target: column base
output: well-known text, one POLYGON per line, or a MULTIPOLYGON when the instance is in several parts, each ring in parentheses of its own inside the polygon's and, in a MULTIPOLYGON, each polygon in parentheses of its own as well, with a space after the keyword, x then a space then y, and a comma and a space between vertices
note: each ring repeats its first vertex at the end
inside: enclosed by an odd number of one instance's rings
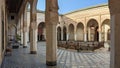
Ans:
POLYGON ((57 64, 57 62, 55 61, 51 62, 53 61, 49 62, 51 61, 46 61, 46 65, 49 66, 56 66, 57 64))
POLYGON ((37 54, 37 51, 30 51, 30 54, 37 54))
POLYGON ((27 46, 23 46, 23 48, 27 48, 27 46))

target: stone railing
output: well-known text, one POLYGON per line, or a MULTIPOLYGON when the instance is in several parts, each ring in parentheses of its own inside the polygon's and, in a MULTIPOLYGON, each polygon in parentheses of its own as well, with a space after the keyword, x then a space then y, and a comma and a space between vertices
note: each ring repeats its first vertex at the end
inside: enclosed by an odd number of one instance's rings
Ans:
POLYGON ((73 41, 58 41, 58 47, 60 47, 68 49, 73 49, 78 51, 85 50, 90 51, 88 50, 93 51, 102 47, 104 47, 104 42, 87 42, 73 41))

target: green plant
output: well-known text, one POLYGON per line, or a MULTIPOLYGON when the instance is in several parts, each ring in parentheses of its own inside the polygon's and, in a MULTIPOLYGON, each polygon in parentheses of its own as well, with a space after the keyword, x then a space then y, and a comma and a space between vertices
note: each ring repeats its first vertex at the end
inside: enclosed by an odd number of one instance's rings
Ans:
POLYGON ((16 40, 19 41, 21 40, 21 36, 17 34, 16 36, 16 40))

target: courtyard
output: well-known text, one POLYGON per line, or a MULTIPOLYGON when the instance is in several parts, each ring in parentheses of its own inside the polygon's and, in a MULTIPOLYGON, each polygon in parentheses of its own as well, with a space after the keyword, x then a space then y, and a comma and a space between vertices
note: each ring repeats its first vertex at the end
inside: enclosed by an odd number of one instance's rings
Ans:
POLYGON ((66 50, 61 48, 57 49, 57 66, 46 66, 46 43, 44 42, 38 42, 37 54, 30 54, 29 44, 28 42, 28 46, 27 48, 23 48, 21 45, 18 49, 13 49, 12 54, 11 56, 5 56, 4 60, 2 64, 2 67, 0 68, 111 68, 109 67, 110 63, 110 52, 104 51, 106 52, 101 51, 97 52, 78 52, 74 50, 66 50))

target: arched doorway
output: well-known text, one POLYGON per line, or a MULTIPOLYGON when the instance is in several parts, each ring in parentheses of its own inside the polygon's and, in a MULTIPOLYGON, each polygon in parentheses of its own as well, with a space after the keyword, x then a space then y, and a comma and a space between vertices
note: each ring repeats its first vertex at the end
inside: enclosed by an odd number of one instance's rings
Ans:
POLYGON ((67 30, 65 26, 63 28, 63 41, 66 41, 67 39, 67 30))
POLYGON ((94 19, 92 19, 88 21, 87 26, 87 37, 88 41, 99 41, 99 37, 98 26, 98 22, 94 19))
POLYGON ((78 23, 77 26, 76 34, 77 36, 77 41, 84 41, 84 25, 82 23, 78 23))
POLYGON ((46 23, 42 22, 38 25, 38 41, 45 41, 45 33, 46 35, 45 28, 45 24, 46 23))
POLYGON ((74 26, 75 25, 71 24, 69 26, 69 39, 67 40, 72 40, 73 42, 74 38, 74 26))
POLYGON ((107 34, 107 40, 110 41, 110 35, 111 31, 112 30, 108 29, 107 34))
POLYGON ((58 27, 57 30, 57 40, 60 41, 61 39, 61 27, 58 27))
POLYGON ((102 27, 102 41, 106 41, 104 42, 110 41, 110 21, 111 20, 108 19, 104 20, 101 27, 102 27))
POLYGON ((4 43, 5 39, 4 41, 5 36, 5 32, 4 34, 5 28, 5 24, 4 15, 4 11, 2 11, 4 9, 1 9, 2 14, 1 12, 2 15, 0 16, 2 16, 1 19, 1 33, 2 31, 1 35, 2 33, 1 37, 2 35, 1 39, 2 41, 1 46, 2 44, 1 48, 1 52, 3 52, 5 48, 5 41, 4 43))

